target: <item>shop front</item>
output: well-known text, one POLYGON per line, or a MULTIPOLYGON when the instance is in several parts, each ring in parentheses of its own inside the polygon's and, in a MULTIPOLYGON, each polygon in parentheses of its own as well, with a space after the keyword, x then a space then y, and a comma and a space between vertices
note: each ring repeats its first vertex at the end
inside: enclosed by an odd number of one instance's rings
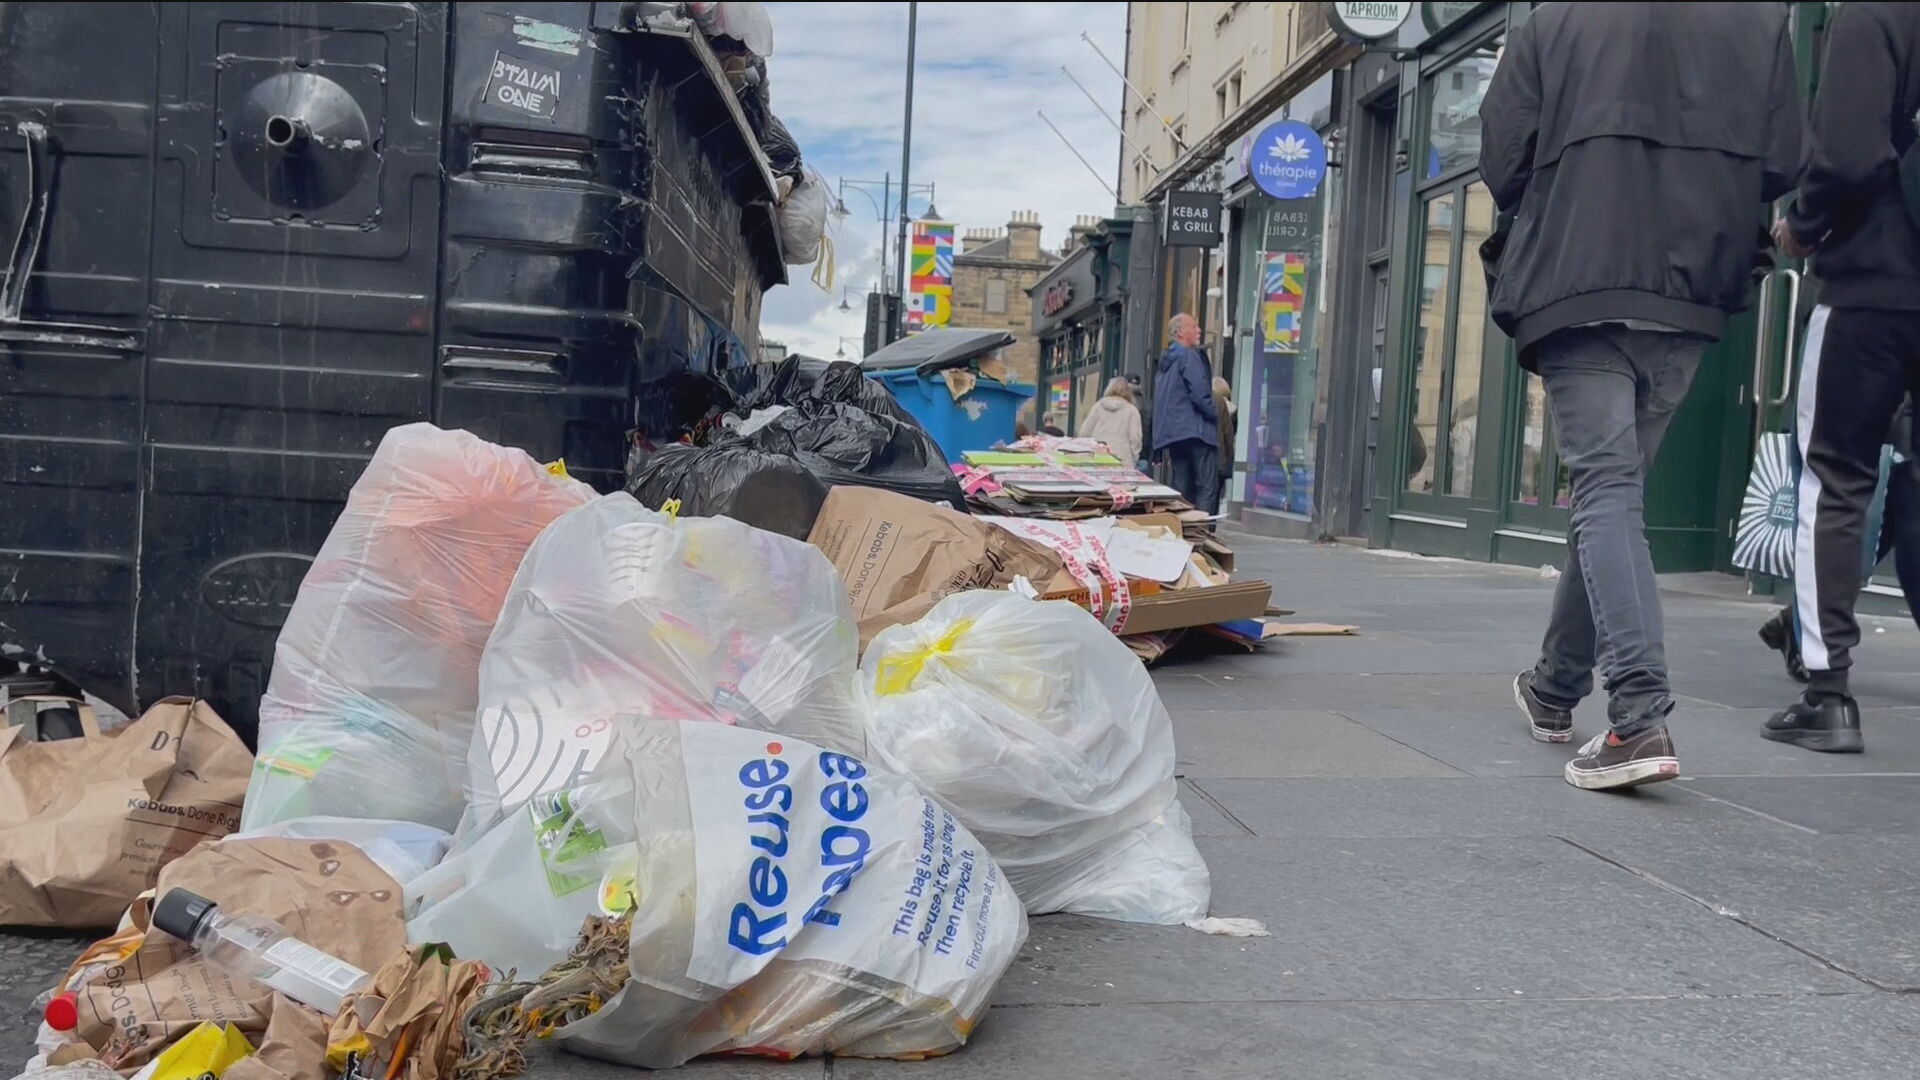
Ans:
POLYGON ((1040 367, 1037 413, 1042 420, 1050 419, 1069 435, 1074 434, 1110 378, 1124 370, 1124 306, 1132 220, 1107 219, 1086 237, 1086 242, 1045 275, 1031 288, 1033 332, 1039 343, 1040 367))
POLYGON ((1246 526, 1271 535, 1313 536, 1320 430, 1326 416, 1322 370, 1328 217, 1326 209, 1335 190, 1324 134, 1335 122, 1334 100, 1340 74, 1330 72, 1249 131, 1222 161, 1223 176, 1232 217, 1228 251, 1228 324, 1215 366, 1228 379, 1238 415, 1232 476, 1224 495, 1246 526))
MULTIPOLYGON (((1356 354, 1367 324, 1380 328, 1377 442, 1364 527, 1372 544, 1433 554, 1535 565, 1565 563, 1570 496, 1566 470, 1558 459, 1542 384, 1515 363, 1510 341, 1489 319, 1486 273, 1477 252, 1494 225, 1495 207, 1477 169, 1481 138, 1479 111, 1507 33, 1527 17, 1532 4, 1428 4, 1401 32, 1398 86, 1388 77, 1372 108, 1392 125, 1393 167, 1353 191, 1339 258, 1348 266, 1344 304, 1357 306, 1334 320, 1351 333, 1356 354), (1377 313, 1358 313, 1369 302, 1368 273, 1377 273, 1384 300, 1377 313), (1372 250, 1365 221, 1383 221, 1389 249, 1372 250)), ((1777 416, 1757 409, 1754 386, 1775 376, 1780 360, 1756 344, 1752 316, 1736 319, 1707 361, 1673 424, 1649 482, 1647 517, 1656 564, 1663 570, 1726 568, 1729 530, 1748 465, 1752 433, 1777 416)), ((1364 155, 1364 137, 1351 150, 1364 155)))

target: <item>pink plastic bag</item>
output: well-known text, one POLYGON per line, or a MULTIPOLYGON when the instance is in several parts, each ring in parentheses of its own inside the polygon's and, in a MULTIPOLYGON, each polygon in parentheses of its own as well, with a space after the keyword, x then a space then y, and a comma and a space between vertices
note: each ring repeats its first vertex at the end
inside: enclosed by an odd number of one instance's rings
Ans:
POLYGON ((315 815, 411 821, 452 830, 464 809, 463 779, 476 706, 480 657, 522 558, 538 533, 559 515, 593 499, 592 489, 542 465, 520 450, 494 445, 470 433, 419 423, 391 429, 379 445, 303 582, 278 642, 272 675, 261 709, 260 753, 244 807, 245 829, 315 815))

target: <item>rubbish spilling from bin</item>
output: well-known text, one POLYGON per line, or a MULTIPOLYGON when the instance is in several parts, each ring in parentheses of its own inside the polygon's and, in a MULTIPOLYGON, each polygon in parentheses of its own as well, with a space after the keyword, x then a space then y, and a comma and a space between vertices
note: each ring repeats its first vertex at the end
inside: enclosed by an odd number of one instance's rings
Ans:
MULTIPOLYGON (((204 703, 170 699, 118 733, 28 742, 24 725, 0 735, 0 784, 16 754, 70 754, 141 789, 137 806, 196 807, 175 786, 220 793, 219 812, 164 809, 151 863, 88 887, 96 923, 121 918, 46 994, 35 1067, 97 1063, 127 1076, 151 1066, 157 1080, 491 1080, 524 1070, 526 1041, 541 1036, 574 1053, 655 1069, 709 1054, 930 1058, 964 1046, 1025 939, 1028 915, 1060 912, 1253 936, 1259 923, 1209 917, 1210 876, 1178 798, 1172 722, 1138 656, 1139 626, 1264 623, 1267 586, 1232 581, 1175 510, 1074 519, 981 517, 872 485, 829 488, 803 540, 728 517, 650 510, 624 491, 597 497, 554 467, 464 433, 413 424, 388 433, 295 600, 280 642, 258 764, 204 703)), ((758 370, 726 387, 731 448, 820 403, 898 422, 835 371, 758 370)), ((66 909, 30 897, 17 908, 30 919, 66 909)), ((103 838, 130 819, 118 805, 100 818, 103 838)))

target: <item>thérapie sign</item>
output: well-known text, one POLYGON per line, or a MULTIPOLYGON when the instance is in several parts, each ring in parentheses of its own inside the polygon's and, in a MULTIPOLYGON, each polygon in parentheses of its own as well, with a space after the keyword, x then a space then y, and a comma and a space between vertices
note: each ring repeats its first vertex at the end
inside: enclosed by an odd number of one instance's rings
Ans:
POLYGON ((1318 189, 1326 173, 1326 147, 1318 133, 1311 126, 1296 120, 1283 120, 1265 127, 1253 141, 1247 170, 1258 187, 1272 197, 1285 200, 1311 197, 1318 189))
POLYGON ((1336 29, 1348 36, 1367 41, 1376 41, 1394 35, 1409 18, 1414 8, 1414 3, 1379 2, 1379 0, 1335 0, 1329 5, 1331 19, 1336 29))
POLYGON ((1222 238, 1222 199, 1218 193, 1189 190, 1175 190, 1168 193, 1166 211, 1166 230, 1165 243, 1169 246, 1188 246, 1211 247, 1218 245, 1222 238))

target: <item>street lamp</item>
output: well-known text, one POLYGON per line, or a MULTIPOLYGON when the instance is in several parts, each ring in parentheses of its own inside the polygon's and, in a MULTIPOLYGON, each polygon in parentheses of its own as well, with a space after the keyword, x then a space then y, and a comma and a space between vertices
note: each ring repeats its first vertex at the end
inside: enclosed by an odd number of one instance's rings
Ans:
POLYGON ((862 338, 854 336, 839 336, 835 357, 842 360, 848 359, 846 348, 846 343, 851 341, 855 343, 857 351, 863 348, 862 338))
MULTIPOLYGON (((854 190, 865 196, 874 209, 877 222, 881 225, 880 274, 883 290, 890 295, 897 291, 898 283, 888 274, 889 256, 888 230, 895 217, 896 194, 903 195, 902 202, 910 202, 913 196, 924 193, 928 201, 926 217, 938 220, 939 215, 934 207, 935 183, 910 185, 903 194, 888 172, 881 181, 842 178, 838 183, 835 206, 831 212, 842 218, 852 216, 844 197, 847 190, 854 190), (878 197, 871 190, 874 186, 881 189, 878 197)), ((903 218, 908 214, 908 206, 900 205, 897 212, 903 218)))

